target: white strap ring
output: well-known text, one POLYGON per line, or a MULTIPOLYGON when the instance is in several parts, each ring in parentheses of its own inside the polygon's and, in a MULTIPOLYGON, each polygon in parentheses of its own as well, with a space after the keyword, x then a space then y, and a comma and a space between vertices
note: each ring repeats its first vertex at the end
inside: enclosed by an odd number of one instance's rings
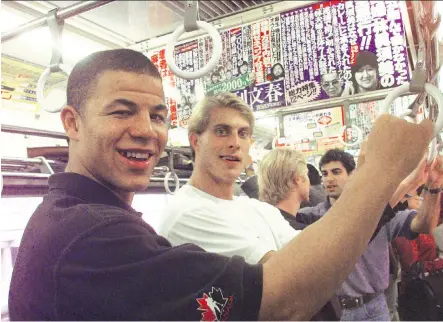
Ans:
MULTIPOLYGON (((436 144, 435 138, 439 135, 443 127, 443 95, 440 90, 431 84, 426 83, 424 87, 425 91, 434 98, 439 108, 438 115, 436 122, 434 125, 433 138, 434 138, 431 142, 431 150, 428 155, 427 162, 428 164, 432 163, 437 153, 436 144)), ((410 83, 406 83, 401 86, 396 88, 391 92, 387 96, 382 103, 380 109, 380 114, 384 114, 389 113, 390 107, 397 97, 398 97, 409 92, 410 87, 410 83)), ((412 112, 407 111, 399 115, 399 117, 403 117, 408 115, 412 112)))
POLYGON ((180 183, 179 184, 179 179, 176 173, 169 172, 165 175, 164 182, 164 187, 167 193, 172 195, 176 193, 178 191, 180 183), (174 191, 171 191, 169 188, 169 179, 172 174, 175 182, 175 187, 174 191))
POLYGON ((361 129, 355 125, 353 123, 350 127, 356 130, 358 134, 358 139, 353 143, 348 143, 344 141, 342 136, 341 133, 343 133, 345 130, 347 126, 345 125, 341 127, 340 133, 339 137, 338 138, 340 143, 348 147, 352 147, 358 145, 362 142, 363 137, 363 133, 361 129))
MULTIPOLYGON (((427 83, 424 87, 425 91, 434 98, 439 108, 438 116, 436 122, 434 126, 433 137, 434 138, 440 133, 443 128, 443 95, 440 90, 431 84, 427 83)), ((388 94, 381 104, 380 109, 380 114, 388 114, 391 106, 395 99, 399 97, 404 94, 409 93, 410 83, 406 83, 401 86, 396 88, 388 94)), ((405 113, 401 114, 404 116, 405 113)))
MULTIPOLYGON (((51 72, 50 67, 47 67, 40 76, 40 77, 38 81, 36 90, 37 102, 42 105, 45 99, 44 94, 44 88, 45 84, 48 79, 51 72)), ((64 103, 59 106, 54 106, 52 107, 44 106, 44 108, 47 112, 54 113, 59 112, 66 104, 66 102, 62 102, 64 103)), ((69 76, 72 70, 71 69, 68 65, 64 64, 60 64, 59 66, 61 70, 67 74, 69 76)))
POLYGON ((174 48, 177 42, 179 37, 185 32, 184 25, 179 26, 172 34, 169 42, 167 43, 165 56, 167 64, 173 73, 177 76, 181 78, 190 80, 202 78, 203 76, 207 75, 214 70, 218 63, 220 59, 222 50, 222 41, 219 33, 216 28, 209 23, 202 21, 197 21, 198 28, 206 31, 212 39, 213 49, 211 58, 206 66, 198 70, 192 72, 188 71, 184 71, 180 69, 175 63, 174 52, 174 48))
POLYGON ((437 155, 438 153, 438 149, 436 139, 435 137, 431 142, 430 147, 430 151, 428 155, 427 162, 428 165, 432 164, 432 163, 437 155))

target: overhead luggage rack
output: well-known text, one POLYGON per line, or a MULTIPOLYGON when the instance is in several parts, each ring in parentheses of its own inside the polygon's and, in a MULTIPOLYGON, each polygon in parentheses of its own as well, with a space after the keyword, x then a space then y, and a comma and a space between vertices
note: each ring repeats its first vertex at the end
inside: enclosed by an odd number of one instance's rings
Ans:
MULTIPOLYGON (((51 146, 49 147, 37 147, 27 148, 27 158, 23 158, 3 156, 1 159, 1 167, 3 179, 3 188, 2 197, 33 196, 42 196, 46 194, 48 189, 48 179, 52 173, 57 173, 64 172, 68 161, 68 146, 51 146)), ((149 186, 146 190, 138 193, 165 193, 165 184, 172 189, 176 186, 177 182, 175 177, 170 176, 165 180, 167 173, 171 172, 171 165, 178 178, 179 185, 182 186, 187 183, 192 173, 193 166, 191 162, 192 154, 190 147, 167 147, 158 164, 154 169, 151 177, 149 186), (173 158, 170 162, 169 158, 173 158)), ((2 132, 25 135, 61 139, 67 139, 66 133, 2 124, 1 127, 2 132)), ((244 172, 238 182, 245 179, 244 172)))

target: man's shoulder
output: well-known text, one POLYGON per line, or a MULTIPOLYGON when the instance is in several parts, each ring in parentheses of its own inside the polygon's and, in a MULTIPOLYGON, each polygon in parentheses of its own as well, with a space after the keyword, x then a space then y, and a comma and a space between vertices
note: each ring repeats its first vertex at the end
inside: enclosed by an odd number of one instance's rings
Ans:
POLYGON ((75 197, 62 195, 59 196, 50 194, 44 197, 43 201, 37 208, 31 217, 24 232, 24 237, 28 236, 33 240, 37 239, 58 240, 63 240, 67 243, 90 230, 99 226, 114 222, 131 222, 143 225, 144 221, 134 213, 118 207, 104 204, 89 204, 75 197))
POLYGON ((311 207, 307 207, 299 209, 298 213, 303 214, 312 214, 317 216, 321 216, 323 215, 327 212, 328 208, 327 206, 327 202, 324 202, 320 203, 315 206, 311 207))
POLYGON ((192 186, 186 185, 179 189, 177 193, 173 195, 167 204, 164 211, 164 215, 167 217, 176 216, 185 212, 189 211, 193 211, 197 209, 207 208, 213 206, 214 202, 203 195, 198 194, 196 190, 192 186))
POLYGON ((137 220, 138 216, 134 212, 112 205, 97 203, 89 203, 74 196, 66 195, 59 195, 49 194, 44 197, 42 202, 36 210, 34 214, 36 216, 42 216, 51 217, 52 221, 56 221, 60 219, 67 221, 71 220, 77 222, 83 221, 94 222, 107 221, 119 218, 126 218, 130 220, 137 220))
POLYGON ((167 238, 171 230, 176 224, 182 220, 184 215, 187 214, 187 220, 194 216, 204 220, 213 215, 217 216, 219 212, 223 211, 223 207, 217 204, 211 199, 207 198, 205 194, 199 194, 196 189, 188 185, 185 185, 173 196, 171 198, 164 209, 162 219, 158 229, 159 233, 167 238))
POLYGON ((246 196, 242 196, 242 197, 237 198, 237 202, 243 206, 243 207, 247 207, 251 210, 255 210, 258 212, 266 212, 264 213, 275 212, 280 213, 280 211, 274 206, 268 203, 252 198, 246 196))

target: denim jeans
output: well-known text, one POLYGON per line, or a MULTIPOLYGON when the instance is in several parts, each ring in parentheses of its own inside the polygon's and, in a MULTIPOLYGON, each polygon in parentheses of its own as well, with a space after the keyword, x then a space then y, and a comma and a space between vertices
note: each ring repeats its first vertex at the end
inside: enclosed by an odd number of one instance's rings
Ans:
POLYGON ((387 304, 385 296, 382 291, 380 294, 369 302, 360 307, 351 309, 343 309, 341 321, 390 321, 390 313, 387 304))

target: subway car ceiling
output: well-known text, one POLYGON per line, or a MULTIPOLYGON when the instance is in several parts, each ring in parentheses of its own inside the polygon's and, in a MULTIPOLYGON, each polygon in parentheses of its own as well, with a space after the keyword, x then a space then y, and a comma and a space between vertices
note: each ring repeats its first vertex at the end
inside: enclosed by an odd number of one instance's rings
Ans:
MULTIPOLYGON (((2 39, 2 100, 14 101, 13 85, 8 86, 8 82, 15 83, 21 74, 25 83, 29 85, 27 94, 19 95, 15 105, 1 106, 2 136, 7 135, 2 141, 1 156, 1 169, 3 176, 3 196, 43 196, 47 190, 47 179, 51 174, 64 171, 68 157, 67 143, 57 113, 49 113, 35 104, 23 104, 23 96, 35 98, 35 84, 51 60, 54 37, 50 32, 45 21, 40 28, 35 28, 20 34, 13 34, 20 26, 36 19, 46 16, 50 10, 59 8, 59 12, 80 3, 76 1, 2 1, 0 16, 2 39), (14 153, 8 155, 7 142, 17 142, 24 145, 20 156, 14 153), (24 115, 19 109, 30 109, 26 115, 30 122, 12 121, 16 117, 24 115), (13 135, 21 137, 16 141, 9 141, 13 135)), ((94 8, 69 17, 60 31, 62 48, 61 54, 64 63, 72 66, 83 57, 95 51, 117 48, 129 48, 148 53, 164 48, 172 32, 183 23, 185 16, 185 1, 103 1, 94 8)), ((272 17, 292 9, 327 3, 323 1, 275 1, 256 0, 252 1, 199 1, 199 19, 209 22, 221 31, 253 23, 267 17, 272 17)), ((278 108, 257 109, 255 113, 259 123, 254 138, 269 147, 275 135, 285 133, 284 124, 294 112, 322 111, 327 108, 340 105, 348 105, 358 102, 383 99, 390 90, 386 89, 364 95, 358 94, 347 99, 335 98, 289 104, 278 108), (276 125, 279 133, 274 133, 263 121, 271 119, 276 125)), ((187 182, 192 172, 191 152, 186 142, 184 126, 177 124, 177 128, 171 131, 170 137, 180 136, 165 152, 155 170, 148 189, 143 193, 165 193, 165 183, 173 191, 175 184, 173 175, 165 181, 166 173, 173 171, 178 177, 181 185, 187 182)), ((406 43, 409 71, 416 65, 419 40, 417 29, 418 3, 413 1, 405 1, 400 5, 406 43)), ((63 87, 67 80, 66 73, 51 73, 46 83, 47 87, 63 87)), ((433 40, 432 60, 437 66, 443 52, 437 40, 433 40)), ((180 38, 180 43, 192 40, 203 35, 202 31, 193 31, 180 38)), ((246 178, 243 173, 238 182, 246 178)))

